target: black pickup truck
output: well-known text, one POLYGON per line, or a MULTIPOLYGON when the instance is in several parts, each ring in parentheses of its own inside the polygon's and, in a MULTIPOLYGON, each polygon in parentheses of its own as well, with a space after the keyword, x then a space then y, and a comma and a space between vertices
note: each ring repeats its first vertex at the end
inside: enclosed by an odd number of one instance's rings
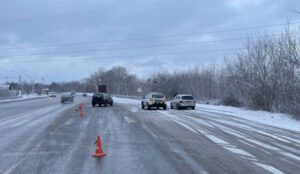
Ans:
POLYGON ((95 107, 96 105, 100 106, 104 105, 105 106, 109 105, 112 106, 113 104, 113 100, 111 96, 109 94, 105 93, 95 93, 92 98, 92 106, 95 107))

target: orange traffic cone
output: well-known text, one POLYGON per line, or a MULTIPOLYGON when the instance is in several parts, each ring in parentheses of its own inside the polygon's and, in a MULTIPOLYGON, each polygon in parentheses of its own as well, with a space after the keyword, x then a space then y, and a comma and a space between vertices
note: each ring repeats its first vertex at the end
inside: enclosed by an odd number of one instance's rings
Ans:
POLYGON ((83 105, 82 102, 79 106, 79 110, 83 110, 83 105))
POLYGON ((102 146, 100 137, 99 134, 95 143, 96 145, 96 150, 94 154, 91 156, 96 157, 101 157, 105 156, 105 154, 102 149, 102 146))
POLYGON ((78 109, 76 109, 76 111, 80 111, 83 110, 83 106, 81 102, 81 105, 80 103, 78 109))
POLYGON ((84 111, 82 110, 79 111, 81 117, 84 116, 84 111))

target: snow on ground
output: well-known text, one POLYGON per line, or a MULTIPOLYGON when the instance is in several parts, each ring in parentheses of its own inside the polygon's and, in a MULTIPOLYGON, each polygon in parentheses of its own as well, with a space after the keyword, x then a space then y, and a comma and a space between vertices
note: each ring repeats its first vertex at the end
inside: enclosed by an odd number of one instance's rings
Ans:
POLYGON ((248 110, 241 108, 234 107, 228 106, 213 105, 201 104, 197 104, 196 110, 199 112, 210 112, 219 114, 223 114, 237 117, 257 122, 268 125, 277 127, 291 130, 300 131, 300 121, 298 121, 294 119, 291 118, 293 117, 287 114, 278 113, 274 113, 263 111, 248 110))
POLYGON ((39 95, 35 94, 32 94, 28 95, 23 95, 22 97, 10 99, 6 99, 0 100, 0 104, 1 102, 16 101, 25 100, 35 98, 42 98, 47 96, 45 95, 39 95))
MULTIPOLYGON (((298 121, 294 119, 293 120, 291 115, 279 113, 274 113, 263 111, 248 110, 246 109, 228 106, 215 105, 201 104, 197 104, 196 108, 196 112, 202 113, 206 113, 208 112, 217 114, 221 114, 233 116, 237 117, 268 125, 285 129, 292 130, 300 132, 300 121, 298 121)), ((141 100, 122 98, 114 97, 114 101, 118 103, 129 104, 134 104, 139 105, 141 100)))
POLYGON ((121 98, 117 97, 113 97, 114 102, 118 103, 127 104, 139 104, 142 102, 139 100, 135 99, 121 98))

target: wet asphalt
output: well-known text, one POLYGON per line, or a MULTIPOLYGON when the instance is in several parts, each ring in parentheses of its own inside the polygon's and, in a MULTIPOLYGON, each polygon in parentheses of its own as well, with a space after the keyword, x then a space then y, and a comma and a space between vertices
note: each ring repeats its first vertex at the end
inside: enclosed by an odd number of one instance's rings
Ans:
POLYGON ((206 111, 180 110, 155 110, 149 111, 140 109, 139 104, 135 103, 128 104, 115 102, 113 107, 91 107, 90 98, 83 98, 76 95, 74 103, 60 104, 59 98, 44 98, 0 103, 0 173, 35 174, 70 173, 86 173, 91 174, 96 173, 109 174, 113 173, 132 174, 149 174, 158 173, 175 174, 186 173, 205 174, 209 173, 213 174, 268 173, 300 173, 300 133, 268 126, 229 116, 206 111), (101 138, 103 150, 107 155, 102 158, 91 157, 95 150, 95 141, 99 134, 101 138), (79 103, 84 103, 84 116, 81 117, 77 110, 79 103))

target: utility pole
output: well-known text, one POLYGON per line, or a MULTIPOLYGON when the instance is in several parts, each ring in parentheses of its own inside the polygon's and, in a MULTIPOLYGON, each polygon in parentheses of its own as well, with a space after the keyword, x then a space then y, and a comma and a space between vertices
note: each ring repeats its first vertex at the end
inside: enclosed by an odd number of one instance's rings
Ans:
POLYGON ((19 84, 20 94, 22 97, 23 91, 22 78, 20 73, 19 75, 19 84))

